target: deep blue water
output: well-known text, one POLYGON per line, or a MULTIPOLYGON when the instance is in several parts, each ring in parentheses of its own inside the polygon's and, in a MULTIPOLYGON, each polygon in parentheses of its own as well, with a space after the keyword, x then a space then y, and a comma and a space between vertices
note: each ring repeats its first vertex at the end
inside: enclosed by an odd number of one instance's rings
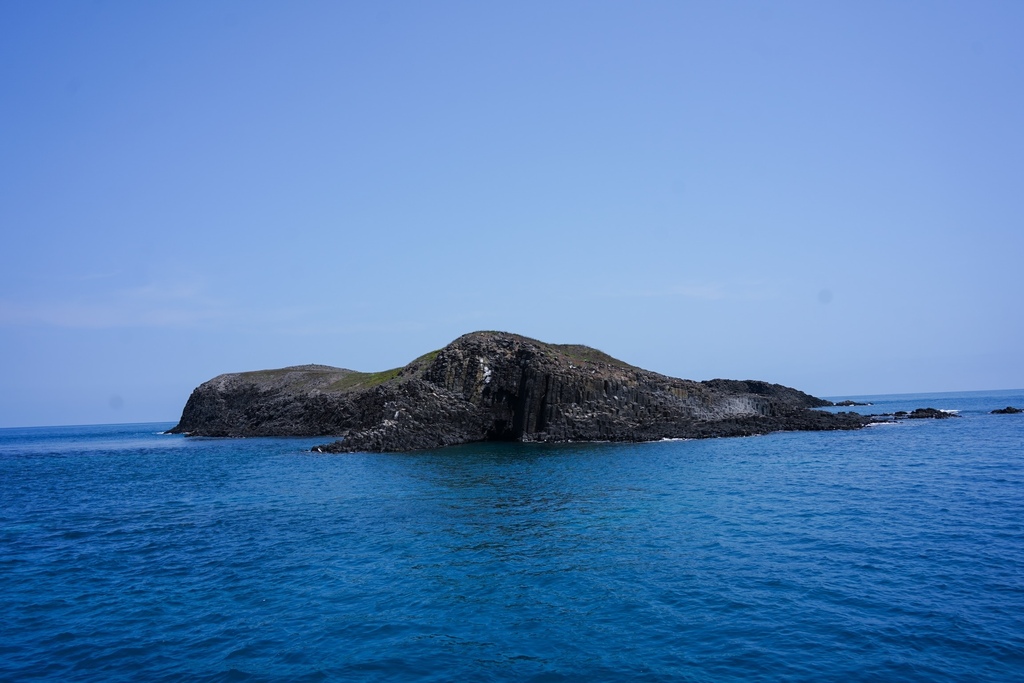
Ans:
POLYGON ((912 421, 853 432, 780 434, 749 438, 643 444, 479 445, 408 454, 319 455, 306 452, 318 439, 189 439, 158 434, 170 424, 0 429, 0 680, 350 680, 929 681, 1003 681, 1024 679, 1024 415, 987 415, 992 408, 1024 404, 1024 391, 878 397, 868 413, 928 406, 961 411, 961 419, 912 421))

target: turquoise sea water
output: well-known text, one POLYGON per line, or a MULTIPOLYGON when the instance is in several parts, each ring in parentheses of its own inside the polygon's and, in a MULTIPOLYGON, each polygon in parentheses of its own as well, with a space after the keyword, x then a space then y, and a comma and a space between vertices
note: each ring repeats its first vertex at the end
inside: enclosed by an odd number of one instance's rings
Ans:
POLYGON ((0 679, 83 681, 473 680, 484 681, 638 680, 643 681, 1004 681, 1024 679, 1024 415, 988 415, 991 408, 1024 404, 1024 391, 876 397, 864 413, 930 407, 960 411, 961 419, 911 421, 853 432, 776 434, 762 437, 642 444, 476 445, 407 454, 320 455, 307 452, 317 439, 194 439, 158 434, 171 424, 0 429, 0 679))

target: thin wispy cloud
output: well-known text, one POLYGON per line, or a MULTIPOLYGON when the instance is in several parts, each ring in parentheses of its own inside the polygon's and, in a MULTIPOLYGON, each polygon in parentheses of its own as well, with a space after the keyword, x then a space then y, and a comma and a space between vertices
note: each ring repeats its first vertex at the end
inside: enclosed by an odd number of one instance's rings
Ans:
POLYGON ((161 307, 140 309, 126 307, 110 303, 63 303, 45 302, 28 305, 8 302, 0 302, 0 324, 8 326, 37 325, 85 329, 99 329, 123 327, 161 327, 188 326, 219 317, 216 312, 190 309, 161 307))
POLYGON ((123 276, 123 271, 119 270, 113 270, 115 271, 97 272, 92 272, 83 274, 78 276, 77 280, 81 282, 87 282, 99 280, 107 280, 123 276))
POLYGON ((227 308, 224 303, 205 294, 203 288, 195 283, 149 283, 142 286, 89 295, 70 296, 62 299, 13 300, 0 298, 0 325, 9 326, 39 325, 83 329, 99 329, 129 327, 187 327, 227 317, 227 308))
POLYGON ((697 301, 750 301, 776 298, 778 294, 775 288, 762 283, 745 282, 741 283, 729 283, 679 284, 660 287, 637 289, 605 290, 602 295, 612 298, 648 298, 681 299, 697 301))

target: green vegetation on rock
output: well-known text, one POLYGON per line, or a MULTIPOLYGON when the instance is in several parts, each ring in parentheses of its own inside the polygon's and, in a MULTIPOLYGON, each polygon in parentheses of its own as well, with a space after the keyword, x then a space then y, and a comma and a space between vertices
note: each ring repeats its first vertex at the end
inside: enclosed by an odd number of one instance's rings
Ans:
POLYGON ((554 349, 571 358, 582 363, 602 363, 625 369, 631 369, 634 367, 599 350, 584 345, 566 344, 561 345, 551 345, 554 349))
POLYGON ((399 375, 404 368, 400 368, 402 367, 374 373, 352 372, 339 380, 326 387, 328 391, 346 391, 354 389, 361 389, 370 388, 377 386, 395 378, 399 375))

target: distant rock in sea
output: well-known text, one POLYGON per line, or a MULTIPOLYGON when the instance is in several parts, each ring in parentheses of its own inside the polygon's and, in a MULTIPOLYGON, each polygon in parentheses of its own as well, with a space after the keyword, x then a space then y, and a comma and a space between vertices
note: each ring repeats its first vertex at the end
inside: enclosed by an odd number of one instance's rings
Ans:
POLYGON ((859 402, 847 399, 842 401, 832 403, 833 406, 842 407, 864 406, 868 406, 872 405, 871 403, 859 402))
POLYGON ((900 412, 895 415, 909 419, 945 419, 955 417, 960 417, 954 412, 941 410, 928 407, 930 408, 918 408, 907 414, 900 415, 900 412))
POLYGON ((403 451, 482 441, 564 442, 569 441, 648 441, 669 438, 698 438, 755 435, 778 431, 857 429, 873 421, 869 416, 812 410, 832 403, 788 387, 760 381, 714 380, 699 382, 674 378, 640 369, 587 346, 550 344, 504 332, 476 332, 462 336, 444 348, 421 356, 404 367, 369 374, 318 364, 219 376, 199 386, 189 398, 179 423, 171 432, 207 436, 339 436, 343 439, 317 448, 321 452, 403 451))
POLYGON ((990 414, 1013 414, 1024 413, 1024 409, 1016 408, 1012 406, 1008 406, 1005 408, 992 410, 990 414))

